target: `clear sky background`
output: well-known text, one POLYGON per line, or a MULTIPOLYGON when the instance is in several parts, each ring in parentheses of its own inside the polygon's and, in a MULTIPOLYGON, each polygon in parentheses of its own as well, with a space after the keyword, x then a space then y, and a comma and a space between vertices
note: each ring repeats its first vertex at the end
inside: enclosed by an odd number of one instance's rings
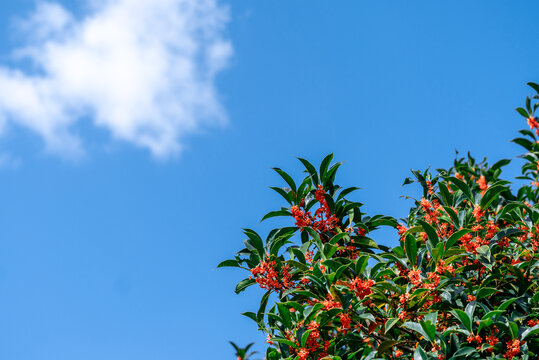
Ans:
MULTIPOLYGON (((509 141, 526 122, 514 110, 530 92, 526 81, 539 81, 538 2, 534 1, 223 1, 192 12, 173 11, 178 4, 190 8, 192 0, 131 1, 135 8, 120 0, 94 1, 94 9, 81 1, 62 1, 37 8, 32 0, 0 1, 0 118, 4 124, 0 133, 0 358, 8 360, 112 360, 233 359, 228 339, 243 345, 254 340, 262 350, 264 339, 253 322, 238 314, 258 308, 259 289, 252 288, 240 295, 233 294, 234 285, 247 274, 235 269, 215 269, 216 265, 242 247, 241 227, 266 231, 271 224, 258 224, 263 214, 284 205, 268 186, 283 185, 271 168, 276 165, 301 176, 297 155, 318 163, 326 153, 334 152, 336 160, 345 160, 338 182, 342 185, 363 187, 355 196, 367 212, 404 217, 410 203, 399 196, 411 190, 399 187, 410 170, 450 166, 456 149, 494 160, 518 156, 520 149, 509 141), (80 35, 94 28, 96 38, 80 35)), ((393 245, 397 237, 385 232, 376 240, 393 245)), ((518 159, 508 169, 509 176, 517 173, 518 159)))

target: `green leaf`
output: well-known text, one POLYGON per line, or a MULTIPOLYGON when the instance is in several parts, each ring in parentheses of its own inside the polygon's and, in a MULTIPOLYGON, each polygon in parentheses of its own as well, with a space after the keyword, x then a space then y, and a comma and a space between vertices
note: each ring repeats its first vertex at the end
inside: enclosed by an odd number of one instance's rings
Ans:
POLYGON ((472 332, 472 321, 470 317, 469 317, 467 313, 459 309, 456 309, 450 312, 459 319, 463 326, 470 332, 472 332))
POLYGON ((292 178, 285 172, 279 168, 276 167, 272 169, 277 172, 286 182, 290 187, 293 192, 296 193, 297 189, 296 185, 292 178))
POLYGON ((523 332, 521 336, 521 340, 523 340, 527 337, 531 335, 533 335, 539 333, 539 325, 536 325, 532 327, 523 332))
POLYGON ((306 261, 304 253, 299 249, 297 248, 291 247, 290 250, 298 261, 298 262, 302 264, 306 264, 306 261))
POLYGON ((238 294, 245 290, 248 287, 256 283, 257 282, 253 279, 248 279, 248 278, 241 281, 237 285, 235 289, 235 293, 238 294))
POLYGON ((320 175, 321 179, 325 180, 325 176, 330 163, 333 158, 333 153, 329 154, 322 160, 320 167, 320 175))
POLYGON ((285 189, 277 187, 271 187, 269 188, 279 193, 291 206, 293 203, 293 202, 289 194, 285 189))
POLYGON ((486 287, 484 288, 480 288, 478 291, 476 296, 477 300, 487 297, 497 292, 499 290, 495 288, 486 287))
POLYGON ((261 220, 261 222, 269 218, 281 216, 292 216, 292 214, 287 210, 280 210, 276 211, 272 211, 266 214, 261 220))
POLYGON ((329 242, 331 244, 335 244, 340 240, 348 236, 349 234, 345 232, 344 232, 333 236, 329 242))
POLYGON ((321 310, 324 306, 323 304, 319 303, 316 304, 304 312, 305 318, 305 323, 307 324, 315 317, 319 310, 321 310))
POLYGON ((278 360, 281 358, 279 353, 275 348, 269 347, 266 352, 266 360, 278 360))
POLYGON ((343 198, 350 193, 361 188, 356 187, 351 187, 349 188, 343 189, 339 194, 337 198, 337 202, 338 201, 343 198))
POLYGON ((315 168, 311 163, 304 159, 300 158, 297 159, 300 160, 305 167, 307 171, 310 175, 313 183, 313 185, 317 186, 320 182, 318 175, 315 168))
POLYGON ((325 244, 324 245, 324 251, 323 249, 324 257, 327 259, 332 257, 339 248, 339 246, 330 244, 331 243, 327 243, 325 244))
POLYGON ((251 319, 257 323, 258 323, 258 321, 256 316, 257 315, 252 312, 243 312, 245 313, 241 313, 241 315, 245 316, 251 319))
POLYGON ((513 142, 525 148, 526 150, 531 151, 533 148, 534 142, 533 144, 530 140, 523 138, 516 138, 511 140, 511 142, 513 142))
POLYGON ((425 352, 421 346, 419 346, 415 349, 414 354, 414 360, 427 360, 428 358, 425 352))
POLYGON ((260 259, 263 259, 265 254, 263 241, 259 235, 254 231, 250 229, 243 229, 244 234, 248 236, 249 239, 245 241, 245 245, 249 248, 254 248, 258 253, 260 259))
POLYGON ((424 316, 424 318, 423 318, 425 322, 429 322, 436 326, 438 320, 437 318, 438 314, 438 312, 437 311, 433 311, 424 316))
POLYGON ((297 349, 298 348, 296 344, 293 342, 283 338, 278 338, 276 337, 271 339, 272 341, 284 344, 297 349))
POLYGON ((496 162, 496 163, 492 165, 491 170, 495 170, 507 165, 512 161, 509 159, 502 159, 496 162))
POLYGON ((497 214, 495 220, 496 221, 497 221, 507 214, 516 209, 521 207, 522 206, 520 203, 514 202, 513 203, 509 203, 502 208, 497 214))
POLYGON ((405 245, 406 255, 412 266, 416 266, 417 256, 417 244, 416 240, 413 236, 409 235, 407 235, 405 239, 405 245))
POLYGON ((509 328, 511 332, 512 338, 512 339, 516 339, 518 336, 518 325, 514 322, 510 321, 509 323, 508 321, 509 328))
POLYGON ((531 87, 538 93, 539 93, 539 85, 535 83, 531 82, 528 82, 527 85, 531 87))
POLYGON ((238 261, 237 260, 229 259, 230 260, 225 260, 220 263, 217 267, 217 268, 226 267, 239 267, 238 261))
POLYGON ((406 322, 402 325, 405 327, 417 332, 425 338, 429 339, 429 335, 428 335, 420 324, 415 322, 406 322))
POLYGON ((427 235, 427 236, 433 247, 436 247, 439 241, 435 228, 431 225, 421 220, 417 220, 418 222, 423 228, 427 235))
POLYGON ((519 114, 526 118, 530 117, 529 116, 528 112, 523 108, 521 107, 519 107, 515 109, 519 114))
POLYGON ((306 231, 310 234, 313 239, 313 241, 322 255, 324 260, 325 260, 325 258, 323 254, 323 245, 319 236, 317 232, 313 229, 309 227, 305 227, 306 231))
POLYGON ((387 333, 399 320, 398 318, 388 318, 385 324, 385 332, 387 333))
POLYGON ((451 359, 452 359, 465 356, 467 357, 472 354, 477 352, 477 350, 475 348, 471 347, 463 347, 456 351, 455 353, 451 359))
POLYGON ((285 328, 290 328, 292 327, 292 323, 290 315, 290 311, 288 307, 287 307, 282 303, 277 303, 277 307, 282 320, 283 324, 285 328))
POLYGON ((257 310, 256 319, 257 322, 261 322, 263 320, 264 314, 269 298, 269 297, 271 294, 271 290, 268 290, 263 296, 261 300, 260 306, 258 312, 257 310))
POLYGON ((461 237, 472 231, 468 229, 462 229, 452 234, 446 242, 445 245, 444 253, 456 243, 458 242, 461 237))
POLYGON ((483 316, 481 320, 487 320, 487 319, 495 317, 501 315, 503 312, 503 310, 494 310, 490 311, 483 316))
POLYGON ((299 262, 294 260, 287 260, 286 263, 291 266, 299 269, 303 271, 307 271, 309 268, 309 266, 308 266, 304 263, 299 262))
POLYGON ((467 184, 461 180, 455 177, 448 177, 448 178, 452 183, 453 184, 459 188, 468 199, 471 203, 475 203, 471 190, 467 184))
POLYGON ((361 255, 356 261, 355 267, 354 269, 356 273, 358 276, 362 274, 366 267, 367 267, 368 263, 369 256, 367 255, 361 255))
POLYGON ((379 345, 377 350, 379 355, 381 355, 385 353, 390 351, 392 347, 402 342, 394 340, 385 340, 379 345))
POLYGON ((518 296, 517 298, 513 298, 504 302, 497 307, 496 310, 506 310, 514 301, 518 300, 518 296))
POLYGON ((445 206, 443 207, 449 216, 450 216, 453 221, 455 226, 458 227, 459 227, 459 218, 457 214, 452 208, 448 206, 445 206))
POLYGON ((301 338, 301 343, 300 341, 301 347, 305 347, 310 334, 313 330, 308 330, 304 332, 301 338))
POLYGON ((325 183, 332 183, 334 180, 336 173, 338 169, 343 163, 344 162, 338 162, 340 163, 336 163, 331 166, 326 175, 326 178, 324 179, 325 183))
POLYGON ((495 199, 500 193, 506 190, 507 190, 507 188, 501 185, 494 185, 490 187, 489 187, 484 194, 480 202, 480 206, 482 210, 488 207, 495 199))
POLYGON ((516 235, 520 235, 524 233, 522 230, 515 228, 507 228, 503 230, 502 230, 495 235, 491 240, 490 242, 493 243, 497 242, 499 240, 503 239, 504 237, 508 237, 516 235))
POLYGON ((359 237, 354 239, 354 243, 353 243, 349 245, 353 245, 361 247, 375 248, 378 249, 378 247, 377 243, 373 240, 369 238, 365 237, 359 237))
POLYGON ((424 331, 427 336, 425 337, 431 342, 433 342, 435 339, 436 328, 433 324, 429 322, 421 321, 420 324, 424 331))

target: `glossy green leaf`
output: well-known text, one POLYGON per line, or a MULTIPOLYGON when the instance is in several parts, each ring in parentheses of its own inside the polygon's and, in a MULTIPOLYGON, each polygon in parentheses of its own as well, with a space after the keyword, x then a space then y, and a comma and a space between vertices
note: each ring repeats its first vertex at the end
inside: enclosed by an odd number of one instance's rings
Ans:
POLYGON ((472 321, 470 317, 469 317, 467 313, 459 309, 456 309, 451 311, 451 312, 456 318, 460 320, 461 324, 465 327, 465 329, 472 333, 472 321))
POLYGON ((414 266, 416 265, 417 257, 417 243, 416 239, 412 236, 411 235, 407 235, 405 239, 405 245, 406 255, 411 265, 414 266))

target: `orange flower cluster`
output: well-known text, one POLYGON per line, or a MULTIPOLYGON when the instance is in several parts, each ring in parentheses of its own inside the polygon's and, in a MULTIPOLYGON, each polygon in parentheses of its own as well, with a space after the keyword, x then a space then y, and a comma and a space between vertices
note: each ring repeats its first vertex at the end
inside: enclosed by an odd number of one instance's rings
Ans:
POLYGON ((484 194, 488 188, 488 186, 486 182, 485 176, 483 175, 481 175, 479 179, 475 182, 478 184, 481 191, 481 194, 484 195, 484 194))
POLYGON ((504 355, 505 360, 506 359, 511 359, 515 356, 520 352, 520 340, 516 339, 515 340, 511 340, 507 342, 507 351, 504 355))
POLYGON ((399 224, 397 224, 398 235, 403 239, 403 237, 404 233, 408 230, 406 226, 399 224))
POLYGON ((439 222, 438 218, 440 214, 439 209, 443 209, 437 200, 433 200, 431 205, 431 203, 427 200, 428 199, 422 198, 420 205, 422 209, 425 214, 424 217, 427 222, 431 224, 436 224, 439 222))
POLYGON ((252 269, 251 270, 252 276, 249 277, 254 278, 259 285, 262 289, 271 290, 282 291, 294 286, 289 269, 288 265, 283 265, 280 272, 276 270, 276 261, 267 262, 261 261, 259 265, 252 269))
POLYGON ((498 231, 500 230, 499 227, 494 224, 494 220, 493 222, 492 220, 487 223, 486 228, 487 232, 485 236, 485 239, 489 240, 493 238, 498 231))
POLYGON ((478 223, 485 214, 484 209, 482 212, 480 206, 476 204, 474 207, 473 214, 473 215, 478 223))
POLYGON ((291 207, 291 212, 296 221, 295 226, 300 228, 304 227, 309 226, 311 225, 312 221, 310 214, 310 213, 300 209, 300 207, 296 205, 295 205, 291 207))
POLYGON ((536 135, 538 135, 539 137, 539 124, 536 120, 535 117, 531 116, 527 119, 528 125, 529 125, 531 130, 535 129, 536 135))
POLYGON ((401 320, 403 320, 407 319, 408 315, 409 314, 405 311, 403 311, 398 314, 398 318, 401 320))
POLYGON ((488 245, 488 242, 489 243, 487 239, 482 239, 481 237, 477 236, 474 238, 471 233, 470 233, 463 235, 460 239, 461 246, 463 246, 467 252, 475 254, 477 253, 477 248, 481 246, 482 245, 488 245))
POLYGON ((410 293, 404 293, 406 294, 402 294, 399 296, 399 300, 400 304, 404 304, 408 301, 410 297, 410 293))
POLYGON ((473 336, 475 335, 472 334, 468 336, 467 339, 468 342, 471 343, 475 341, 480 344, 482 341, 482 340, 481 336, 477 335, 473 336))
POLYGON ((303 348, 303 349, 300 350, 298 354, 298 360, 306 360, 309 354, 309 352, 308 350, 303 348))
POLYGON ((426 181, 427 188, 428 192, 429 195, 433 195, 434 194, 433 185, 432 187, 432 182, 430 181, 426 181))
POLYGON ((315 299, 307 301, 310 305, 313 305, 317 303, 321 303, 323 306, 323 310, 326 311, 336 308, 341 308, 341 304, 337 301, 335 300, 331 294, 327 294, 326 296, 326 300, 322 300, 322 301, 315 299))
POLYGON ((452 265, 451 264, 447 266, 445 265, 445 261, 442 259, 440 259, 435 270, 436 273, 440 274, 444 274, 446 271, 454 275, 455 273, 455 271, 452 265))
MULTIPOLYGON (((330 209, 325 197, 325 191, 321 185, 319 185, 315 193, 315 199, 319 202, 320 206, 315 212, 313 217, 310 212, 302 209, 297 205, 291 206, 291 212, 296 221, 295 225, 300 228, 311 226, 318 232, 324 233, 334 229, 338 222, 338 218, 331 213, 330 209)), ((302 206, 304 206, 304 201, 302 201, 302 206)))
POLYGON ((360 278, 356 278, 349 285, 351 290, 354 291, 355 295, 361 299, 365 299, 364 298, 372 293, 371 286, 375 285, 375 281, 371 279, 365 280, 361 280, 360 278))
POLYGON ((421 276, 420 278, 421 271, 417 269, 414 269, 409 271, 408 276, 409 281, 411 282, 414 287, 420 286, 422 283, 421 276))
POLYGON ((325 196, 325 192, 322 185, 318 185, 315 195, 316 200, 320 203, 320 207, 315 211, 315 218, 318 218, 314 221, 313 228, 316 230, 323 233, 333 229, 336 225, 339 219, 333 215, 330 210, 327 202, 325 196))
MULTIPOLYGON (((309 355, 314 353, 320 349, 323 349, 317 356, 318 360, 326 356, 327 356, 327 351, 330 345, 330 341, 326 340, 323 344, 318 340, 322 338, 319 330, 320 324, 314 321, 312 321, 307 327, 308 330, 311 330, 307 339, 306 343, 305 348, 302 348, 298 351, 291 347, 291 353, 296 353, 299 359, 305 360, 309 358, 309 355)), ((298 341, 295 343, 299 345, 298 341)))
POLYGON ((437 273, 433 272, 429 272, 427 275, 427 279, 431 282, 429 284, 425 284, 425 288, 432 290, 437 286, 439 285, 441 279, 439 275, 437 273))
POLYGON ((341 327, 343 331, 343 333, 346 333, 349 328, 350 330, 351 319, 349 314, 345 313, 339 313, 338 316, 341 322, 341 327))
POLYGON ((497 337, 493 335, 489 335, 488 337, 487 335, 485 339, 488 345, 493 346, 497 344, 499 340, 498 337, 497 337))

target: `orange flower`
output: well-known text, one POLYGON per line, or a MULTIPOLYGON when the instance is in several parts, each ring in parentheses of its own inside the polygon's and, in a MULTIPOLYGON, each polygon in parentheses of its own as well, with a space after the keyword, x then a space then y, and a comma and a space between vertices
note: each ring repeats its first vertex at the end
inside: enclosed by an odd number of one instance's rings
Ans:
POLYGON ((406 311, 403 311, 398 314, 398 318, 401 320, 405 320, 406 319, 408 315, 406 311))
POLYGON ((307 349, 303 348, 299 351, 298 355, 298 359, 301 360, 306 360, 309 354, 309 351, 307 349))
POLYGON ((532 115, 527 120, 528 124, 532 130, 535 129, 539 128, 539 124, 532 115))
POLYGON ((485 176, 483 175, 481 175, 479 179, 475 182, 479 185, 481 192, 482 196, 485 193, 488 188, 488 186, 486 182, 485 176))
POLYGON ((476 219, 476 221, 480 221, 482 216, 484 216, 485 212, 481 210, 480 206, 476 204, 474 207, 473 214, 473 215, 476 219))
POLYGON ((371 294, 372 292, 371 288, 374 284, 375 286, 375 281, 371 279, 366 280, 362 280, 358 278, 355 278, 350 284, 350 289, 355 292, 356 296, 362 299, 371 294))
POLYGON ((420 285, 422 281, 420 275, 421 274, 420 270, 414 269, 415 270, 410 270, 408 274, 408 278, 410 281, 414 286, 418 286, 420 285))

